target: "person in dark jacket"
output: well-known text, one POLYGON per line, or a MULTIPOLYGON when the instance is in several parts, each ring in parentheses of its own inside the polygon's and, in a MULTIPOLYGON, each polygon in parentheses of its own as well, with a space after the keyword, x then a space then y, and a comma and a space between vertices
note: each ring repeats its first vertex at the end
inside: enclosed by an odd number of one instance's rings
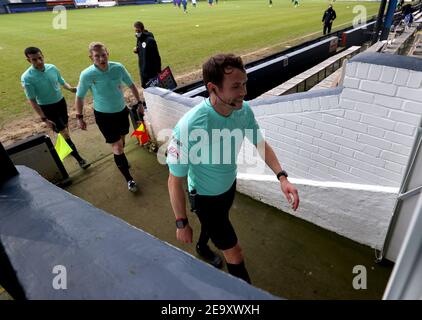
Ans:
POLYGON ((402 16, 404 20, 406 26, 410 26, 413 21, 413 17, 412 8, 411 4, 407 4, 402 7, 402 16))
POLYGON ((328 8, 324 13, 322 18, 323 26, 323 33, 324 35, 331 32, 331 29, 333 21, 336 19, 336 13, 331 4, 330 4, 328 8))
POLYGON ((138 21, 134 23, 135 30, 137 39, 136 46, 133 51, 135 53, 138 55, 138 62, 140 73, 142 87, 146 88, 147 83, 161 72, 161 58, 158 49, 157 44, 152 33, 148 32, 144 27, 143 22, 138 21))

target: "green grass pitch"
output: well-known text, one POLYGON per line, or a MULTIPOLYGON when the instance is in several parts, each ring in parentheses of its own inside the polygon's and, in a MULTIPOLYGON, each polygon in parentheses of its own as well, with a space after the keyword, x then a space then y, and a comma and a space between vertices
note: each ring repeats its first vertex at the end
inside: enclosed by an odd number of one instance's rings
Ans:
MULTIPOLYGON (((218 52, 233 52, 237 54, 243 54, 268 47, 283 49, 288 41, 294 39, 298 41, 305 36, 316 37, 322 34, 322 15, 328 4, 328 0, 312 0, 300 1, 300 6, 295 9, 290 0, 273 0, 273 6, 269 8, 267 0, 220 0, 218 4, 210 8, 206 1, 200 1, 195 9, 189 2, 187 15, 171 4, 128 6, 94 9, 70 10, 66 11, 67 29, 53 29, 53 19, 57 16, 52 12, 43 12, 0 15, 0 128, 6 122, 34 112, 27 104, 20 82, 20 76, 29 65, 23 54, 24 47, 35 46, 42 48, 47 63, 53 63, 59 68, 66 81, 73 85, 77 84, 80 72, 91 63, 88 57, 87 46, 91 41, 100 41, 105 43, 110 53, 110 60, 122 62, 127 68, 136 82, 140 83, 137 65, 137 56, 131 52, 136 42, 132 26, 135 20, 143 21, 147 29, 154 33, 161 54, 163 67, 170 65, 175 75, 186 73, 200 68, 204 60, 209 56, 218 52)), ((333 3, 338 16, 332 30, 339 29, 352 24, 353 19, 357 14, 352 12, 355 6, 362 5, 366 8, 369 17, 375 15, 379 7, 379 2, 337 2, 333 3)), ((73 106, 74 98, 66 90, 65 93, 69 106, 73 106)))

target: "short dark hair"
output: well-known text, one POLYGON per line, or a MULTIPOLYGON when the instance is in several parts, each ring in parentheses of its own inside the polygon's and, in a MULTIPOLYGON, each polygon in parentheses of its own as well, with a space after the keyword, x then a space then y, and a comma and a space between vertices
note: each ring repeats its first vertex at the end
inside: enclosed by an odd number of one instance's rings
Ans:
POLYGON ((141 21, 137 21, 134 23, 134 27, 136 28, 140 28, 138 29, 144 30, 144 25, 141 21))
POLYGON ((30 54, 34 54, 41 53, 42 55, 42 51, 39 48, 35 47, 27 47, 24 51, 25 56, 28 57, 29 57, 30 54))
POLYGON ((202 71, 203 79, 205 86, 210 82, 221 88, 225 74, 232 73, 226 69, 238 69, 246 73, 241 57, 233 54, 217 54, 208 59, 202 66, 202 71))
POLYGON ((88 48, 89 54, 91 57, 92 51, 102 50, 102 49, 108 52, 108 51, 104 44, 100 42, 91 42, 88 48))

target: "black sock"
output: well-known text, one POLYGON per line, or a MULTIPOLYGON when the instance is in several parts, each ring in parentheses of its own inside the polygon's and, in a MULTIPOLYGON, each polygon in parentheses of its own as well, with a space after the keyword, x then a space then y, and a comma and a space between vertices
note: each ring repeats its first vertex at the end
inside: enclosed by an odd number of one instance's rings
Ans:
POLYGON ((125 178, 127 182, 131 180, 133 180, 132 176, 130 175, 128 163, 127 159, 124 153, 123 153, 119 155, 114 154, 114 159, 117 166, 125 178))
POLYGON ((66 139, 65 140, 69 146, 70 146, 73 151, 71 153, 72 156, 79 162, 83 160, 79 154, 74 144, 70 138, 66 139))
POLYGON ((245 266, 244 261, 243 261, 239 264, 232 264, 226 263, 227 265, 228 272, 232 275, 244 280, 248 283, 251 284, 251 281, 248 273, 245 266))

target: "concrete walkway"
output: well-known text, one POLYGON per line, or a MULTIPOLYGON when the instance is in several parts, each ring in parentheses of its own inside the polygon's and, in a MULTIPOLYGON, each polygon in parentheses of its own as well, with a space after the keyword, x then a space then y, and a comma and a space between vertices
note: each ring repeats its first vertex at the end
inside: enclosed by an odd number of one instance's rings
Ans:
MULTIPOLYGON (((278 296, 289 299, 381 299, 393 266, 376 265, 373 249, 361 245, 238 193, 231 211, 231 218, 244 252, 248 269, 254 285, 278 296), (353 290, 353 268, 357 265, 364 265, 367 271, 367 290, 353 290)), ((128 191, 126 183, 114 163, 110 146, 106 145, 95 124, 88 126, 88 132, 76 131, 72 132, 73 140, 83 156, 93 163, 87 171, 81 171, 72 157, 66 158, 64 163, 74 183, 65 190, 79 197, 164 241, 176 246, 195 256, 193 244, 185 245, 178 242, 175 236, 174 216, 171 209, 167 187, 168 168, 158 163, 156 155, 135 144, 135 138, 127 139, 126 153, 131 166, 131 173, 140 186, 140 192, 133 194, 128 191)), ((199 223, 195 215, 190 214, 189 218, 194 231, 194 240, 199 236, 199 223)))

